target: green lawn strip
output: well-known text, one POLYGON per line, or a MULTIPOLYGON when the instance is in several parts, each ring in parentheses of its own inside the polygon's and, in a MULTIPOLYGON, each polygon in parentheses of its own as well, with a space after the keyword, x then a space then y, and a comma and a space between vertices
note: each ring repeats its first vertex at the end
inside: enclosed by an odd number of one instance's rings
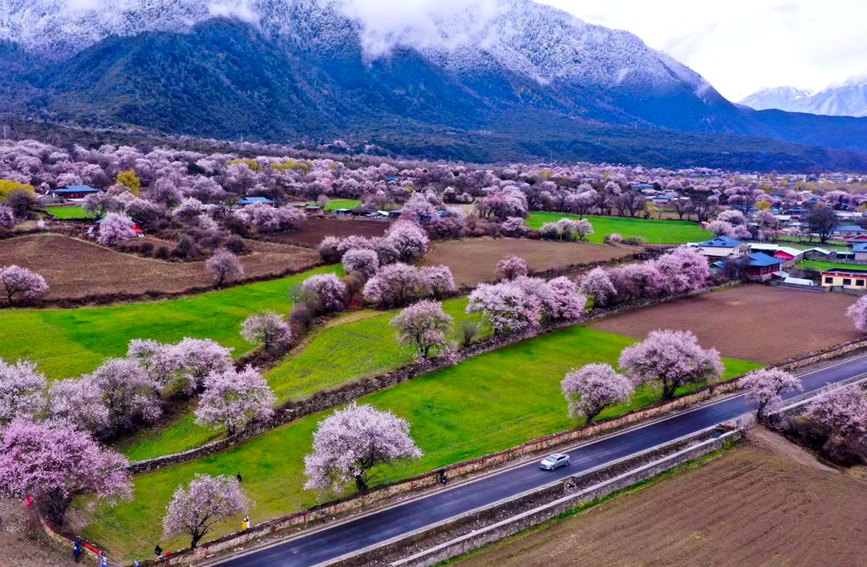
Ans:
MULTIPOLYGON (((265 375, 280 403, 305 397, 319 391, 393 370, 413 360, 413 351, 397 342, 395 329, 389 324, 398 311, 382 312, 368 311, 348 313, 337 318, 318 331, 296 352, 291 355, 280 365, 265 375)), ((195 425, 191 406, 189 411, 177 416, 157 429, 146 430, 120 444, 118 448, 131 460, 138 461, 187 450, 218 438, 223 435, 195 425)), ((478 320, 480 316, 465 314, 467 298, 459 298, 443 302, 444 309, 456 322, 468 319, 478 320)))
MULTIPOLYGON (((584 216, 593 225, 594 234, 588 239, 592 242, 601 243, 608 234, 619 233, 623 238, 639 237, 649 244, 680 244, 690 242, 700 242, 713 237, 713 233, 702 229, 699 224, 687 221, 666 220, 597 216, 584 216)), ((538 229, 545 223, 555 222, 561 218, 580 219, 577 215, 553 212, 533 211, 525 223, 531 228, 538 229)))
POLYGON ((45 210, 47 212, 57 219, 65 220, 86 219, 93 219, 94 216, 84 211, 81 206, 64 206, 62 207, 46 207, 45 210))
POLYGON ((850 269, 867 270, 867 265, 842 262, 833 262, 813 260, 805 260, 797 263, 796 268, 803 270, 822 271, 836 268, 845 269, 850 269))
MULTIPOLYGON (((361 402, 392 411, 410 421, 413 437, 425 453, 423 459, 380 470, 373 484, 391 482, 450 464, 513 447, 527 441, 576 426, 568 417, 559 384, 567 370, 591 362, 615 363, 622 349, 635 341, 630 338, 578 326, 566 329, 464 361, 456 366, 424 376, 363 398, 361 402)), ((161 517, 176 487, 200 472, 211 474, 244 474, 244 490, 254 502, 251 517, 256 523, 318 504, 317 495, 303 490, 303 455, 309 452, 316 423, 326 416, 326 412, 300 419, 219 454, 136 477, 136 499, 113 508, 99 507, 84 535, 108 547, 116 558, 144 557, 160 539, 161 517)), ((601 417, 613 417, 658 400, 659 391, 642 387, 631 402, 607 410, 601 417)), ((725 359, 727 379, 760 366, 753 363, 725 359)), ((218 526, 211 538, 237 530, 240 523, 233 521, 218 526)), ((171 547, 185 546, 187 541, 168 542, 171 547)))
MULTIPOLYGON (((328 202, 322 209, 326 212, 331 212, 340 209, 352 209, 360 206, 362 202, 360 200, 352 199, 335 199, 328 202)), ((316 204, 311 202, 310 205, 314 205, 316 204)))
POLYGON ((30 359, 50 378, 72 377, 93 370, 107 357, 124 355, 129 341, 135 338, 149 338, 167 342, 175 342, 185 337, 209 338, 234 349, 236 357, 254 348, 239 335, 240 324, 250 313, 268 309, 288 314, 291 305, 286 294, 290 286, 298 284, 312 274, 339 271, 339 266, 318 268, 286 278, 238 286, 181 299, 103 307, 68 309, 0 309, 0 357, 7 360, 30 359))
POLYGON ((814 248, 821 248, 833 250, 841 250, 846 251, 850 250, 849 245, 843 242, 837 242, 829 241, 825 243, 817 242, 806 242, 795 236, 780 236, 773 242, 781 245, 803 250, 808 250, 814 248))

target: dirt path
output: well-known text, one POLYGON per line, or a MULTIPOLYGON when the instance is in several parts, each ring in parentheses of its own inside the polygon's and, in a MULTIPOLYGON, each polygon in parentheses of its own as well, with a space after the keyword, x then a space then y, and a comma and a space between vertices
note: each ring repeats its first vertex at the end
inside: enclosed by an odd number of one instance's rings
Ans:
POLYGON ((540 567, 583 565, 634 566, 638 565, 731 566, 756 565, 867 565, 867 480, 832 470, 815 462, 809 454, 768 433, 758 432, 752 442, 698 467, 641 490, 620 497, 535 533, 512 539, 461 562, 461 566, 540 567))

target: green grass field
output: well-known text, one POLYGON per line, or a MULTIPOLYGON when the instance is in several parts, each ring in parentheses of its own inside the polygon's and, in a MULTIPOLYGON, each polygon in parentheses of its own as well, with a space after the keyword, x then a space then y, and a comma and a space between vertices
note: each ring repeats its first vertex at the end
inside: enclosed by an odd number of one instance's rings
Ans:
POLYGON ((79 206, 62 206, 60 207, 46 207, 45 210, 55 218, 64 220, 81 219, 90 219, 94 217, 87 213, 79 206))
MULTIPOLYGON (((300 399, 316 392, 393 370, 412 361, 413 351, 397 342, 395 329, 388 324, 398 311, 379 312, 373 311, 362 311, 342 315, 314 334, 280 365, 265 375, 280 402, 300 399)), ((118 448, 131 460, 136 461, 187 450, 222 437, 222 433, 196 426, 191 407, 157 429, 145 430, 133 437, 125 439, 118 448)), ((479 320, 479 315, 465 313, 467 298, 460 298, 443 302, 444 310, 454 318, 456 322, 467 319, 479 320)))
POLYGON ((798 262, 796 266, 798 269, 805 270, 822 271, 835 268, 867 270, 867 265, 842 262, 832 262, 812 260, 803 260, 805 261, 798 262))
MULTIPOLYGON (((622 348, 634 342, 629 338, 580 327, 572 327, 465 361, 461 364, 365 397, 360 401, 393 411, 411 422, 413 437, 426 455, 419 460, 380 470, 373 483, 380 484, 428 471, 445 465, 512 447, 528 440, 573 427, 577 423, 568 419, 559 384, 567 370, 591 362, 615 362, 622 348)), ((320 503, 316 494, 303 490, 303 456, 310 451, 314 427, 327 413, 312 415, 272 431, 225 452, 135 478, 135 499, 112 508, 100 506, 91 517, 95 519, 84 531, 85 536, 107 547, 115 559, 146 558, 158 541, 166 549, 189 545, 183 538, 168 542, 161 541, 161 518, 177 485, 188 482, 196 473, 233 475, 240 471, 244 477, 244 490, 253 502, 250 518, 256 523, 320 503)), ((658 400, 658 390, 642 387, 630 403, 608 409, 602 417, 614 416, 658 400)), ((753 369, 759 365, 726 359, 726 379, 753 369)), ((241 528, 239 519, 220 524, 210 538, 241 528)))
MULTIPOLYGON (((362 201, 354 199, 335 199, 328 202, 322 209, 326 212, 331 212, 338 209, 352 209, 361 205, 362 201)), ((314 202, 309 204, 315 204, 314 202)))
POLYGON ((71 309, 0 309, 0 358, 8 360, 27 359, 35 362, 40 370, 50 378, 72 377, 95 369, 107 357, 124 355, 129 341, 135 338, 149 338, 167 342, 175 342, 185 337, 209 338, 235 350, 237 356, 254 348, 239 335, 240 324, 250 313, 268 309, 286 313, 291 309, 287 294, 290 286, 298 284, 311 274, 338 271, 340 266, 320 268, 286 278, 238 286, 181 299, 103 307, 71 309))
MULTIPOLYGON (((639 237, 649 244, 680 244, 690 242, 700 242, 712 237, 712 233, 703 229, 696 223, 686 221, 646 219, 599 216, 584 216, 594 227, 594 234, 588 239, 592 242, 601 243, 608 234, 619 233, 623 238, 639 237)), ((538 229, 545 223, 554 222, 561 218, 579 219, 579 216, 562 213, 533 211, 525 223, 531 228, 538 229)))

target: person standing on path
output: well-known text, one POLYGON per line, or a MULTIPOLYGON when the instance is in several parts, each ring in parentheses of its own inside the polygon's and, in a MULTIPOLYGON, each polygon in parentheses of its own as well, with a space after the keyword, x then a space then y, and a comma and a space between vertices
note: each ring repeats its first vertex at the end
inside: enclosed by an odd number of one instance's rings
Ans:
POLYGON ((73 545, 73 549, 72 553, 74 558, 75 563, 79 563, 83 551, 83 547, 80 538, 76 538, 73 545))

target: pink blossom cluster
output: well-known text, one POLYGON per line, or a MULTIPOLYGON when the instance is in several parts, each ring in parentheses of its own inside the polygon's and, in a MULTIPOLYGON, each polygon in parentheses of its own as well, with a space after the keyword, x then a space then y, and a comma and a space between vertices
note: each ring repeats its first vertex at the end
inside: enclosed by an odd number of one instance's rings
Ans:
POLYGON ((367 490, 372 468, 402 460, 422 457, 422 453, 411 437, 409 423, 388 411, 380 411, 369 405, 358 405, 353 403, 319 422, 313 438, 313 452, 305 457, 306 488, 326 493, 343 491, 347 483, 354 481, 358 491, 367 490))
POLYGON ((569 412, 572 417, 584 417, 588 424, 606 408, 627 400, 632 396, 634 389, 632 382, 625 376, 616 372, 614 368, 607 364, 595 363, 567 373, 561 384, 561 388, 569 406, 569 412))
POLYGON ((286 349, 291 345, 293 338, 289 324, 284 317, 272 311, 267 311, 259 313, 255 313, 247 317, 241 325, 241 335, 247 341, 254 344, 261 344, 266 352, 278 352, 286 349))
POLYGON ((226 282, 236 278, 244 274, 243 266, 237 256, 225 248, 217 248, 206 262, 206 268, 213 277, 215 287, 220 288, 226 282))
POLYGON ((195 412, 197 425, 214 428, 225 428, 230 437, 253 421, 265 421, 273 415, 273 406, 277 400, 268 384, 258 371, 249 366, 239 372, 232 368, 210 373, 204 378, 204 390, 199 400, 199 404, 195 412))
POLYGON ((376 275, 367 281, 362 291, 362 295, 365 301, 379 308, 390 308, 404 306, 415 300, 431 297, 443 298, 455 293, 457 288, 449 268, 445 266, 428 266, 419 268, 401 263, 383 266, 376 275))
POLYGON ((245 513, 249 510, 250 502, 243 493, 239 482, 234 478, 227 476, 212 476, 198 473, 186 487, 181 486, 177 488, 163 518, 163 530, 166 538, 184 534, 190 537, 192 549, 196 547, 203 537, 210 533, 216 524, 230 517, 245 513))
POLYGON ((132 219, 125 215, 117 213, 108 213, 101 221, 99 225, 97 241, 104 246, 114 247, 125 241, 135 237, 136 233, 133 230, 135 224, 132 219))
POLYGON ((481 312, 490 323, 496 334, 507 334, 539 327, 544 319, 553 320, 571 320, 578 319, 584 311, 587 299, 579 290, 575 283, 564 277, 556 278, 549 282, 540 278, 520 277, 495 284, 481 284, 470 294, 467 313, 481 312))
POLYGON ((318 274, 305 279, 301 287, 301 292, 305 303, 317 314, 326 314, 341 311, 346 308, 347 296, 346 284, 333 274, 318 274))
POLYGON ((763 418, 767 413, 775 411, 780 407, 783 393, 802 391, 803 387, 800 380, 789 373, 779 369, 761 369, 748 373, 741 381, 741 385, 746 391, 746 396, 749 401, 756 406, 758 418, 763 418))
POLYGON ((574 220, 567 218, 562 218, 554 222, 544 224, 539 230, 539 234, 544 239, 569 241, 578 240, 585 241, 594 231, 590 222, 585 219, 578 220, 574 220))
POLYGON ((496 280, 511 280, 521 276, 527 276, 529 272, 528 267, 524 259, 514 255, 504 256, 496 265, 496 280))
POLYGON ((645 340, 623 350, 619 358, 619 366, 635 384, 661 383, 664 400, 673 398, 677 389, 689 384, 697 384, 715 380, 722 376, 723 367, 718 351, 714 349, 704 349, 699 345, 697 337, 690 331, 658 330, 651 332, 645 340))
POLYGON ((422 300, 404 309, 389 323, 398 330, 398 339, 405 344, 414 348, 419 356, 423 358, 428 358, 432 349, 442 350, 447 344, 446 334, 452 322, 453 318, 444 312, 440 303, 429 300, 422 300))
POLYGON ((15 265, 10 265, 0 268, 0 285, 5 293, 7 302, 12 305, 21 300, 25 303, 32 303, 37 302, 43 298, 49 291, 49 287, 43 277, 34 271, 15 265))

